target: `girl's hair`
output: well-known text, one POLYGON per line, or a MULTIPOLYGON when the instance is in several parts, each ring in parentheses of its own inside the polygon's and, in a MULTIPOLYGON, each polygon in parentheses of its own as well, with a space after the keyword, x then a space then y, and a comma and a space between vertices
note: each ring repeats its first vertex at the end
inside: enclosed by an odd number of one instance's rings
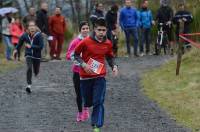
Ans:
POLYGON ((115 12, 119 11, 117 10, 119 9, 117 4, 115 4, 111 6, 111 10, 115 12))
POLYGON ((79 31, 81 31, 81 28, 85 25, 89 26, 89 23, 86 21, 81 21, 79 25, 79 31))

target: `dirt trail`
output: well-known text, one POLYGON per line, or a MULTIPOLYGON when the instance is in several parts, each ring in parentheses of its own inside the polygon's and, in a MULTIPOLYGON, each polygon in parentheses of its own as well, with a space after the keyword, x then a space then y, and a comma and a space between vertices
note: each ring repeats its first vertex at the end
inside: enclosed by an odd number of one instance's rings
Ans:
MULTIPOLYGON (((76 123, 75 118, 77 109, 75 103, 75 99, 73 86, 71 78, 72 74, 70 70, 70 62, 61 61, 59 62, 50 62, 41 64, 41 71, 38 78, 33 78, 33 84, 32 88, 33 92, 31 95, 27 95, 24 89, 26 85, 25 78, 25 67, 23 67, 0 76, 0 132, 91 132, 90 121, 80 123, 76 123)), ((156 67, 166 61, 169 57, 164 57, 147 56, 139 58, 118 58, 117 60, 120 70, 120 76, 116 78, 112 78, 110 69, 107 78, 107 88, 105 104, 105 124, 101 132, 190 132, 190 130, 178 125, 162 110, 152 101, 147 98, 141 91, 139 87, 139 81, 141 73, 146 70, 156 67)))

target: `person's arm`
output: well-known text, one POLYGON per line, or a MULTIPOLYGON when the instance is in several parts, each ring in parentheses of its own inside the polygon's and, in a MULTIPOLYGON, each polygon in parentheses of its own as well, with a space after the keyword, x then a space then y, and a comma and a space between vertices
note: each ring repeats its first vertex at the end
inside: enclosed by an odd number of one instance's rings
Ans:
POLYGON ((86 62, 83 62, 85 61, 81 58, 80 53, 81 55, 82 51, 84 51, 86 47, 85 48, 85 43, 84 42, 80 42, 80 44, 75 48, 74 55, 75 61, 77 61, 84 70, 86 73, 90 74, 94 74, 94 72, 86 62))
POLYGON ((17 53, 18 55, 20 52, 20 50, 24 42, 25 38, 25 32, 19 39, 18 43, 15 48, 13 52, 13 54, 15 57, 17 53))
POLYGON ((187 11, 186 11, 185 15, 186 13, 185 21, 187 24, 191 23, 193 21, 193 17, 191 13, 187 11))
POLYGON ((53 25, 52 24, 53 18, 51 17, 49 17, 48 22, 49 28, 48 26, 49 30, 49 32, 51 35, 53 31, 52 30, 53 25))
POLYGON ((106 55, 106 59, 108 63, 108 64, 112 69, 114 77, 115 76, 119 75, 118 74, 118 67, 115 62, 114 59, 113 50, 112 49, 112 45, 111 48, 108 49, 110 49, 106 55))
POLYGON ((119 16, 119 23, 122 30, 124 30, 124 19, 123 10, 121 10, 119 16))
POLYGON ((63 17, 63 27, 65 33, 66 28, 66 24, 65 17, 63 17))
POLYGON ((36 24, 41 31, 43 31, 43 17, 41 12, 39 11, 38 10, 36 17, 36 24))
POLYGON ((76 43, 78 42, 74 40, 76 39, 72 40, 70 44, 69 45, 66 55, 66 59, 69 60, 74 60, 74 53, 73 53, 77 44, 76 43))
POLYGON ((38 35, 38 37, 39 41, 38 39, 39 43, 39 48, 42 50, 44 46, 43 37, 41 33, 38 35))
POLYGON ((81 53, 84 49, 84 43, 80 42, 80 44, 75 48, 74 52, 73 56, 74 54, 74 58, 79 64, 80 62, 81 67, 85 67, 87 65, 86 62, 84 62, 80 55, 81 53))

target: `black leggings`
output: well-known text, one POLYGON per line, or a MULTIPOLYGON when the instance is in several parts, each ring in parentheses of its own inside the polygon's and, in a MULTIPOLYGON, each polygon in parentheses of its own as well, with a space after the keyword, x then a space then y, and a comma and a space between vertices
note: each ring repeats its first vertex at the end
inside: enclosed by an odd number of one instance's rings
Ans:
POLYGON ((78 111, 81 112, 82 112, 82 99, 80 87, 80 78, 79 73, 73 72, 73 81, 76 94, 76 100, 78 108, 78 111))
POLYGON ((40 64, 40 59, 34 59, 30 57, 26 57, 27 69, 27 84, 30 85, 32 84, 32 68, 36 77, 37 76, 39 72, 40 64))

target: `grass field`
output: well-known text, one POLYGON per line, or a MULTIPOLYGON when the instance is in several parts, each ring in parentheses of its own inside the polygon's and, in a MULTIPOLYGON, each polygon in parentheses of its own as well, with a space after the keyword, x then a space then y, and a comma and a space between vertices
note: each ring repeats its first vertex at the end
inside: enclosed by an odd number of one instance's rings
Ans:
POLYGON ((161 67, 148 72, 143 75, 143 80, 140 82, 143 86, 143 90, 145 94, 155 101, 171 115, 177 122, 182 124, 190 128, 195 132, 200 132, 200 114, 199 116, 200 110, 200 50, 195 49, 185 55, 184 55, 181 67, 180 75, 178 76, 175 75, 176 61, 174 60, 169 62, 161 67))

